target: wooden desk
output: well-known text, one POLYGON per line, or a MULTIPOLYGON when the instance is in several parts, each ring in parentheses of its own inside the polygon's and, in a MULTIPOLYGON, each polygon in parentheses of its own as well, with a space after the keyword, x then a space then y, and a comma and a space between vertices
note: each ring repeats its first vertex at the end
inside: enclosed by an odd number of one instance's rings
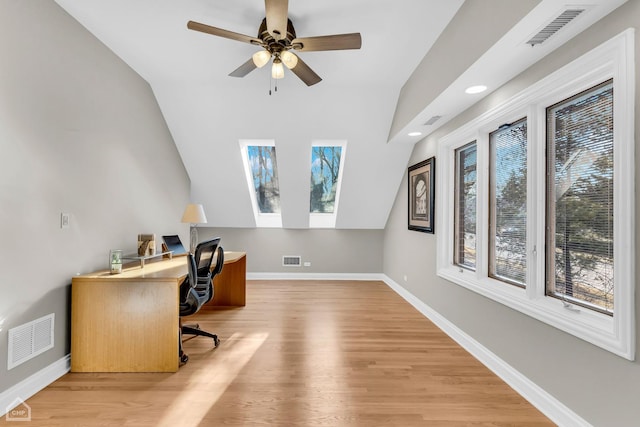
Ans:
POLYGON ((246 306, 246 252, 235 252, 225 251, 224 265, 222 271, 214 279, 214 296, 212 300, 202 308, 211 308, 217 306, 246 306))
POLYGON ((76 372, 174 372, 178 370, 179 286, 188 273, 185 256, 149 262, 142 269, 138 263, 127 266, 121 274, 112 275, 106 270, 74 277, 72 283, 71 344, 71 371, 76 372))

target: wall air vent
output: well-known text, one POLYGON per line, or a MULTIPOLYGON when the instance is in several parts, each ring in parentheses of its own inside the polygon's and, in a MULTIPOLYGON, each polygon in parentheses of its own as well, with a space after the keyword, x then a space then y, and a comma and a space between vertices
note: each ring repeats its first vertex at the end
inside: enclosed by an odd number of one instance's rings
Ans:
POLYGON ((282 261, 282 266, 287 267, 300 267, 301 265, 301 256, 283 256, 282 261))
POLYGON ((442 117, 437 115, 435 116, 433 116, 428 120, 423 124, 426 126, 432 125, 442 117))
POLYGON ((9 370, 54 347, 54 312, 48 315, 8 330, 8 358, 7 369, 9 370))
POLYGON ((529 40, 526 43, 532 46, 540 44, 544 42, 584 11, 586 9, 567 9, 529 40))

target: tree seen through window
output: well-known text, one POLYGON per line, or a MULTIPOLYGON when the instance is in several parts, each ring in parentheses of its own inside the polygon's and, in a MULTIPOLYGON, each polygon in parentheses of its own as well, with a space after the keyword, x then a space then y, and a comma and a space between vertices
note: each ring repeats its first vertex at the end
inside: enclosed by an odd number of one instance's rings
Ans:
POLYGON ((278 178, 278 173, 275 146, 247 146, 248 161, 250 168, 257 201, 258 209, 260 213, 280 213, 280 198, 278 178))
POLYGON ((310 194, 310 213, 334 213, 339 176, 342 152, 342 146, 312 146, 311 171, 310 194))

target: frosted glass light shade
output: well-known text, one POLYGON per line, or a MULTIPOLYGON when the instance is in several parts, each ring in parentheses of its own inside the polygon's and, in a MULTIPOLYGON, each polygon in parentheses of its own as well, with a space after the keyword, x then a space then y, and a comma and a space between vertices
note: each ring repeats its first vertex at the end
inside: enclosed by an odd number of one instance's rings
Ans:
POLYGON ((298 61, 298 57, 294 54, 288 51, 285 51, 281 53, 281 59, 284 64, 287 68, 292 69, 297 65, 298 61))
POLYGON ((262 50, 253 54, 252 57, 253 62, 256 67, 261 68, 266 65, 269 61, 271 57, 271 55, 268 51, 264 50, 262 50))
POLYGON ((200 224, 207 223, 206 216, 202 204, 188 204, 183 214, 181 222, 186 223, 196 224, 200 224))
POLYGON ((284 76, 284 68, 282 63, 280 59, 276 58, 273 62, 272 71, 272 78, 277 79, 282 79, 284 76))

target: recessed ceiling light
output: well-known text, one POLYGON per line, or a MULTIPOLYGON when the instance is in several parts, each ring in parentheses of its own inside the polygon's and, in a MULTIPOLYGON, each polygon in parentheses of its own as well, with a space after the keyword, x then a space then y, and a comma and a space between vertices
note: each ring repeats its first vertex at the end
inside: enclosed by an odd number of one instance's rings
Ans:
POLYGON ((407 136, 419 136, 423 134, 420 132, 411 132, 407 134, 409 135, 407 136))
POLYGON ((480 93, 486 90, 487 88, 487 86, 483 85, 475 85, 477 86, 472 86, 467 88, 465 91, 465 93, 470 94, 475 94, 480 93))

